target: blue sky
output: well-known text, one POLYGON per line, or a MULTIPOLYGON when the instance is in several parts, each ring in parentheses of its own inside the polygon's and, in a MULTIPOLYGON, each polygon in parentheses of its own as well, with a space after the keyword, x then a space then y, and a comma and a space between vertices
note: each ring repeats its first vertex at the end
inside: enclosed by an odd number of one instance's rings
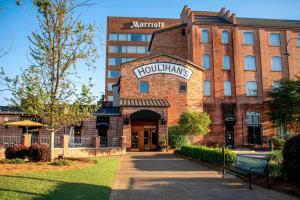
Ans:
MULTIPOLYGON (((81 20, 88 23, 95 23, 99 28, 96 40, 98 44, 106 39, 106 22, 107 16, 124 16, 147 17, 155 17, 178 18, 181 11, 184 5, 188 5, 193 10, 219 11, 221 7, 225 7, 235 13, 239 17, 279 18, 284 19, 295 19, 300 20, 300 0, 94 0, 96 5, 82 9, 81 20)), ((32 3, 33 0, 22 0, 22 6, 15 6, 15 0, 0 0, 0 6, 2 9, 0 12, 0 48, 9 48, 13 40, 11 51, 5 56, 0 59, 0 65, 6 70, 9 75, 14 75, 19 74, 21 68, 25 68, 29 65, 28 50, 29 41, 27 37, 33 32, 37 30, 37 22, 36 17, 37 13, 32 3)), ((93 90, 93 94, 99 97, 104 90, 105 72, 105 47, 99 45, 99 52, 100 56, 96 64, 96 70, 87 73, 84 66, 79 66, 80 72, 84 72, 81 81, 86 81, 88 77, 92 77, 96 87, 93 90)), ((0 96, 0 105, 8 104, 3 100, 3 95, 9 95, 3 92, 0 96)))

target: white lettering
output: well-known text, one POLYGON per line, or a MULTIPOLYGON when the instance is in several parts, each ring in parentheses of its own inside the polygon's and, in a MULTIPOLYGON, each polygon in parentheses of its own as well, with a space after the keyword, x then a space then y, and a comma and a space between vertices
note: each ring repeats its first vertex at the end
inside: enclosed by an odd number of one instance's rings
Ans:
POLYGON ((164 28, 164 22, 144 22, 132 21, 132 25, 129 27, 132 29, 147 28, 153 28, 157 29, 160 28, 164 28))
POLYGON ((146 76, 156 74, 170 74, 178 76, 183 78, 189 80, 192 75, 192 71, 184 66, 173 63, 167 63, 159 62, 157 63, 152 63, 145 65, 143 65, 134 69, 134 72, 137 78, 139 79, 146 76))

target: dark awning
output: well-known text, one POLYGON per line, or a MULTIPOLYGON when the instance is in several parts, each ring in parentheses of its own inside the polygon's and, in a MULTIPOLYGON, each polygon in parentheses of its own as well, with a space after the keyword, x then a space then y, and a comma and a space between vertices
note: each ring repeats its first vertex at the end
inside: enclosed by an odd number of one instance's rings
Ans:
POLYGON ((120 106, 123 107, 169 107, 170 105, 167 100, 163 99, 121 99, 120 102, 120 106))
POLYGON ((108 129, 109 128, 109 124, 107 123, 97 123, 96 126, 96 128, 101 129, 108 129))

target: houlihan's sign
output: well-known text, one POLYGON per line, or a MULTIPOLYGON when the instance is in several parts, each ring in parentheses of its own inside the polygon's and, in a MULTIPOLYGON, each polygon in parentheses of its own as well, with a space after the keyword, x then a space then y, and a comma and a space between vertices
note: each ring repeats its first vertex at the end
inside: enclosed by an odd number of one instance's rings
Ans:
POLYGON ((134 72, 137 78, 139 79, 146 76, 156 74, 172 74, 186 79, 189 80, 192 75, 192 71, 184 66, 172 63, 162 62, 158 62, 156 63, 152 63, 145 65, 143 65, 134 69, 134 72))
POLYGON ((156 29, 160 28, 164 28, 164 22, 146 22, 132 21, 132 23, 130 27, 132 29, 147 28, 152 28, 156 29))

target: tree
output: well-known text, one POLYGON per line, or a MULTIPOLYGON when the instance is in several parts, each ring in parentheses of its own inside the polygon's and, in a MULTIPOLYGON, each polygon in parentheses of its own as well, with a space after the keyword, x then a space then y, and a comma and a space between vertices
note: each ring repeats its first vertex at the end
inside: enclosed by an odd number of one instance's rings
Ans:
POLYGON ((271 111, 269 114, 273 122, 278 126, 283 126, 285 131, 289 130, 295 133, 300 133, 300 78, 298 77, 294 80, 292 80, 285 78, 279 81, 279 87, 273 89, 272 91, 268 92, 268 96, 272 98, 270 99, 269 106, 271 111))
POLYGON ((184 134, 186 134, 190 137, 191 141, 193 141, 195 136, 200 135, 204 135, 210 132, 209 126, 211 122, 209 115, 205 112, 187 111, 189 112, 183 112, 180 117, 179 125, 181 128, 184 134))
POLYGON ((7 77, 2 68, 0 76, 7 89, 12 92, 11 102, 20 106, 22 110, 29 114, 38 116, 48 127, 51 131, 51 146, 53 146, 54 136, 55 132, 65 126, 73 125, 77 125, 90 116, 96 109, 93 103, 95 98, 91 93, 92 83, 81 84, 81 91, 77 91, 75 82, 74 78, 80 75, 77 72, 79 62, 83 64, 90 70, 97 58, 96 47, 94 43, 95 27, 91 24, 84 24, 79 20, 79 16, 75 16, 74 10, 81 6, 89 5, 89 0, 78 4, 76 0, 34 0, 34 4, 38 10, 38 14, 39 32, 32 32, 32 36, 28 37, 30 41, 30 55, 32 59, 32 63, 27 69, 23 70, 21 76, 13 78, 7 77))

